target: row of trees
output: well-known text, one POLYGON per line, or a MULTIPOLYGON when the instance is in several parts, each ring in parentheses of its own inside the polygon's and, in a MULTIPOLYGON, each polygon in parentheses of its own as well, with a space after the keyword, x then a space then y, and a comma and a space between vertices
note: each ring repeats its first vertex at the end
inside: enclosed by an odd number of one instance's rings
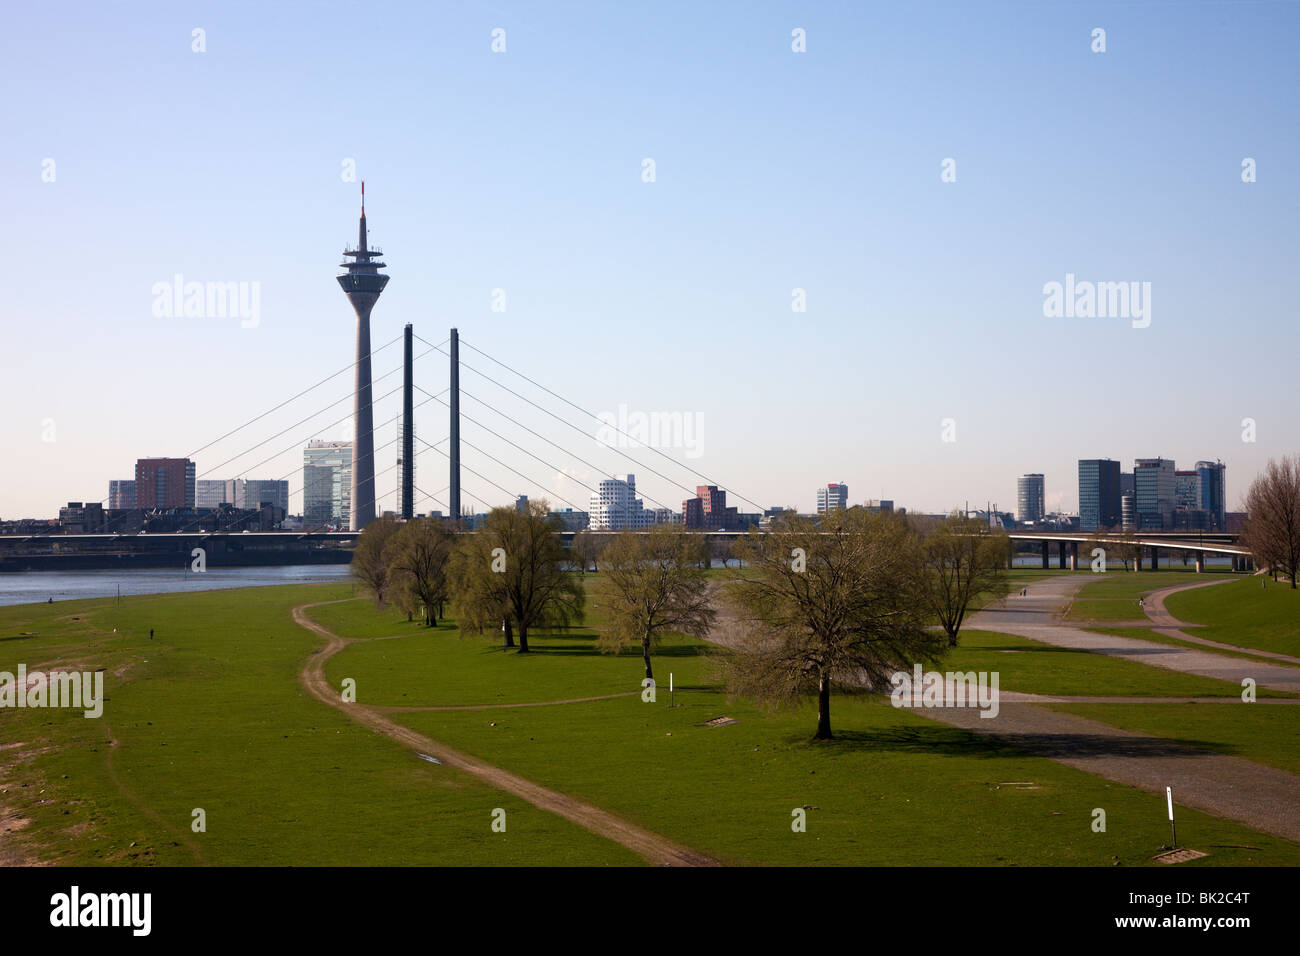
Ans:
POLYGON ((506 646, 527 653, 529 632, 544 627, 562 627, 582 620, 584 593, 580 582, 567 572, 567 556, 546 502, 532 502, 526 511, 503 507, 492 510, 481 533, 461 535, 440 519, 418 519, 402 522, 387 517, 371 523, 359 537, 351 568, 379 604, 392 603, 412 617, 419 612, 428 626, 436 625, 448 603, 455 607, 461 629, 471 634, 501 628, 506 646))
POLYGON ((874 514, 862 509, 834 512, 815 518, 781 515, 766 534, 754 529, 730 549, 742 566, 717 588, 707 574, 713 547, 707 538, 668 524, 608 537, 597 555, 566 553, 546 502, 531 502, 526 512, 506 507, 492 510, 480 532, 457 535, 438 520, 376 521, 360 536, 353 569, 380 602, 389 601, 434 625, 449 602, 467 634, 502 629, 506 646, 527 654, 529 631, 568 626, 584 619, 583 580, 569 568, 601 567, 601 599, 609 617, 596 642, 602 652, 640 649, 645 677, 653 679, 652 652, 668 633, 720 637, 725 646, 724 666, 731 691, 776 702, 812 693, 818 700, 817 738, 831 737, 830 700, 832 685, 882 687, 895 671, 938 658, 957 641, 966 615, 979 597, 1005 594, 1006 536, 991 533, 977 521, 956 514, 925 529, 901 515, 874 514))

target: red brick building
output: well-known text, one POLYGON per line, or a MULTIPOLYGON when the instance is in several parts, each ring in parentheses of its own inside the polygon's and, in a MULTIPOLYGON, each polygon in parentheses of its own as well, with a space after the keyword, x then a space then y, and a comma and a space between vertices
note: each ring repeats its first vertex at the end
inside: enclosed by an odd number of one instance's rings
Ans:
POLYGON ((136 507, 143 509, 166 508, 195 508, 195 464, 187 459, 159 458, 137 459, 135 472, 136 492, 136 507))

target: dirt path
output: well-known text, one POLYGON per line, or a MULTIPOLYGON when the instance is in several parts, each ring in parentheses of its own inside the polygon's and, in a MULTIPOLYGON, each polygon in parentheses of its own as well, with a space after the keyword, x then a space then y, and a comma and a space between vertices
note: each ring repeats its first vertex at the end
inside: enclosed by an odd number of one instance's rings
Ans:
POLYGON ((1145 599, 1144 609, 1149 620, 1147 626, 1159 633, 1203 646, 1252 655, 1300 667, 1300 658, 1279 653, 1219 642, 1186 633, 1183 628, 1200 626, 1177 620, 1166 608, 1164 599, 1175 593, 1223 583, 1221 580, 1195 584, 1169 587, 1151 592, 1145 599))
POLYGON ((655 865, 676 866, 716 866, 718 861, 659 836, 617 816, 484 762, 389 720, 375 708, 356 703, 343 703, 339 692, 329 684, 324 675, 324 663, 352 642, 334 634, 309 618, 305 612, 312 607, 338 602, 316 602, 295 607, 292 612, 294 622, 325 639, 326 647, 310 656, 300 675, 300 683, 316 698, 372 730, 388 737, 419 753, 435 757, 445 765, 471 774, 499 789, 511 793, 544 810, 557 814, 590 831, 625 846, 655 865))

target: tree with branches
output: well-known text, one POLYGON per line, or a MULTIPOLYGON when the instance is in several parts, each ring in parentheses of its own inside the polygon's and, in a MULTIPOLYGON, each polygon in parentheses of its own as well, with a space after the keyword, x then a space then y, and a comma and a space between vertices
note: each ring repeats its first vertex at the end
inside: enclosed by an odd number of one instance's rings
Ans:
POLYGON ((701 549, 708 544, 700 537, 668 524, 659 524, 643 533, 625 532, 617 536, 605 551, 606 580, 603 592, 610 623, 599 635, 597 646, 603 652, 616 652, 629 645, 640 645, 646 678, 652 678, 651 648, 657 646, 663 634, 671 631, 703 638, 709 631, 716 617, 710 597, 706 570, 700 567, 701 549))
POLYGON ((398 533, 401 527, 397 521, 387 516, 370 523, 358 537, 353 553, 351 572, 372 595, 377 606, 382 607, 389 596, 389 564, 390 556, 387 552, 388 544, 398 533))
POLYGON ((1293 457, 1283 456, 1280 462, 1271 459, 1249 488, 1245 503, 1247 519, 1243 538, 1258 566, 1269 568, 1289 578, 1292 590, 1297 588, 1297 575, 1300 571, 1300 455, 1293 457))
POLYGON ((559 536, 562 526, 558 519, 550 518, 548 501, 530 501, 526 510, 498 506, 489 513, 482 529, 462 536, 452 560, 453 603, 464 631, 475 634, 500 625, 506 634, 506 647, 514 646, 513 634, 518 634, 518 653, 529 653, 528 633, 539 628, 563 627, 582 621, 585 596, 580 581, 566 570, 567 556, 559 536))
POLYGON ((745 567, 726 591, 736 618, 736 639, 723 663, 730 691, 776 703, 816 693, 818 715, 815 739, 831 739, 830 700, 833 685, 884 689, 893 673, 910 668, 919 661, 936 661, 946 648, 946 635, 930 627, 924 564, 919 541, 903 516, 856 510, 823 514, 816 519, 793 515, 776 518, 766 536, 754 530, 736 545, 745 567))
POLYGON ((423 611, 425 625, 434 626, 443 615, 443 609, 448 599, 449 585, 448 568, 456 536, 453 530, 440 519, 421 518, 408 521, 390 538, 385 548, 388 565, 389 588, 394 603, 408 614, 408 621, 416 611, 423 611))
POLYGON ((1005 534, 992 532, 977 519, 953 511, 924 538, 922 547, 927 576, 926 598, 928 607, 943 628, 950 646, 957 646, 960 629, 971 602, 983 595, 995 598, 1004 596, 1011 589, 1002 568, 1006 562, 1007 538, 1005 534))

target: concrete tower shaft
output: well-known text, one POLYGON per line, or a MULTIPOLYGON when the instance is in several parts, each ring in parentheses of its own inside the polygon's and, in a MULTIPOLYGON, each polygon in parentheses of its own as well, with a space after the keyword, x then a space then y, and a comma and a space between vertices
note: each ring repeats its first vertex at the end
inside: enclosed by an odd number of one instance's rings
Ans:
POLYGON ((382 253, 368 246, 363 184, 357 249, 344 250, 345 261, 339 267, 346 270, 336 278, 353 307, 357 317, 354 401, 354 437, 352 474, 350 530, 363 530, 375 517, 374 453, 370 325, 370 313, 390 278, 378 271, 387 266, 380 260, 382 253))

